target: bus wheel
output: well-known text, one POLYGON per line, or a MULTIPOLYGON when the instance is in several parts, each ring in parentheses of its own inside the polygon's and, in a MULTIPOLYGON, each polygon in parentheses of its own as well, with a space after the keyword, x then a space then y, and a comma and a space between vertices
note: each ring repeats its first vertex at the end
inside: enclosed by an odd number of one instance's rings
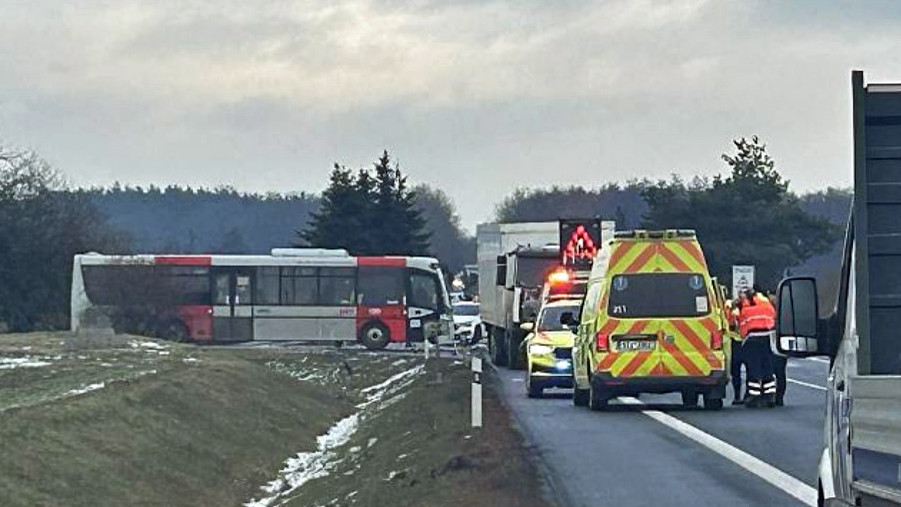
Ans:
POLYGON ((380 350, 386 347, 390 340, 390 333, 386 326, 379 322, 369 322, 362 327, 359 336, 359 340, 367 349, 374 350, 380 350))
POLYGON ((169 341, 181 343, 187 341, 189 337, 189 333, 187 328, 180 320, 171 320, 163 324, 159 336, 169 341))

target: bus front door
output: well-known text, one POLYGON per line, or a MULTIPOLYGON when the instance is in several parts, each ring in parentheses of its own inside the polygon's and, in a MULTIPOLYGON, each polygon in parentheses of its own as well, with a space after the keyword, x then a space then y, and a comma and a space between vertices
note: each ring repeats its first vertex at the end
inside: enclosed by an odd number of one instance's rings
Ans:
POLYGON ((248 341, 253 339, 252 298, 252 270, 245 268, 215 268, 213 272, 213 323, 214 339, 218 341, 248 341))
POLYGON ((407 340, 413 342, 420 342, 427 338, 432 338, 432 343, 438 338, 427 336, 429 330, 435 330, 432 323, 439 322, 442 308, 440 288, 434 274, 417 270, 410 270, 408 279, 407 318, 407 340))

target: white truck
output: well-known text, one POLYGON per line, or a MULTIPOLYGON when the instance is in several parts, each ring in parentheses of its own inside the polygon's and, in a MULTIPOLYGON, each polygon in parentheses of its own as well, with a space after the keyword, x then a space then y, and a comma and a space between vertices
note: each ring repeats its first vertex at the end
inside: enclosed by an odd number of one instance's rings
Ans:
MULTIPOLYGON (((477 251, 479 279, 479 295, 481 319, 488 334, 491 359, 496 365, 506 365, 513 369, 520 369, 523 365, 524 355, 520 345, 525 335, 519 325, 535 318, 542 302, 547 296, 545 285, 549 273, 556 269, 565 268, 572 274, 574 281, 578 281, 580 272, 588 273, 594 256, 604 243, 613 237, 615 223, 610 221, 567 219, 551 222, 505 223, 480 224, 477 228, 477 251), (561 255, 560 243, 565 247, 561 255)), ((578 292, 574 283, 570 290, 578 292)), ((580 290, 584 295, 584 282, 580 290)))
POLYGON ((865 85, 862 72, 855 70, 852 74, 854 142, 854 203, 846 235, 839 293, 835 306, 828 317, 819 318, 816 281, 811 278, 796 277, 784 280, 779 287, 778 331, 775 346, 780 353, 795 357, 825 355, 831 358, 826 411, 824 442, 819 468, 819 505, 840 506, 901 506, 901 85, 873 84, 865 85))
POLYGON ((527 321, 531 300, 538 300, 547 272, 560 265, 558 239, 559 227, 557 222, 529 222, 525 223, 490 223, 477 225, 477 254, 479 277, 479 298, 481 319, 486 328, 489 340, 488 345, 492 361, 498 365, 507 365, 512 368, 521 368, 520 344, 524 334, 519 327, 521 323, 527 321))

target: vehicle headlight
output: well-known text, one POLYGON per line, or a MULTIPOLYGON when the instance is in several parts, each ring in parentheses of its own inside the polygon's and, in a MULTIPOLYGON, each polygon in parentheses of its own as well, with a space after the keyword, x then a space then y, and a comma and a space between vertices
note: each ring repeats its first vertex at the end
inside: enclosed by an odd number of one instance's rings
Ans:
POLYGON ((529 350, 530 354, 539 355, 544 355, 549 354, 553 352, 553 347, 545 345, 539 344, 533 344, 529 346, 529 350))

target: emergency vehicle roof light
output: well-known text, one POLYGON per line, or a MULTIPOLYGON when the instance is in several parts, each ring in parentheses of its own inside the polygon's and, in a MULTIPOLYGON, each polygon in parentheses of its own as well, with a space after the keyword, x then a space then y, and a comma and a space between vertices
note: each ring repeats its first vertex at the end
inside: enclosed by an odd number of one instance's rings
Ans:
POLYGON ((614 233, 614 238, 619 239, 654 239, 663 238, 667 239, 682 238, 692 238, 696 237, 696 232, 691 229, 674 229, 650 231, 638 229, 640 230, 622 231, 618 231, 614 233))
POLYGON ((568 283, 570 280, 570 275, 568 271, 564 269, 552 271, 548 276, 548 282, 552 284, 557 284, 568 283))

